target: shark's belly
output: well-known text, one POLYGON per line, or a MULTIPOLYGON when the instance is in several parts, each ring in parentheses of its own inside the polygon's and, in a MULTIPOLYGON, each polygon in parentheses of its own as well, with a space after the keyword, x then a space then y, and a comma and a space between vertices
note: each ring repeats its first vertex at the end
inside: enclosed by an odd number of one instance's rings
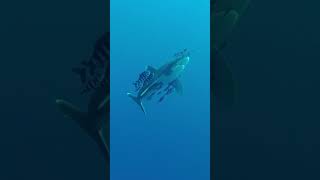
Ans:
POLYGON ((144 99, 151 96, 155 93, 166 87, 176 80, 180 77, 184 69, 184 66, 175 66, 175 67, 159 75, 155 81, 151 84, 150 84, 148 88, 147 88, 140 94, 140 98, 143 99, 144 99))
POLYGON ((171 73, 173 74, 165 75, 164 75, 159 78, 159 82, 161 82, 164 84, 162 85, 167 85, 173 81, 180 77, 181 73, 171 73))

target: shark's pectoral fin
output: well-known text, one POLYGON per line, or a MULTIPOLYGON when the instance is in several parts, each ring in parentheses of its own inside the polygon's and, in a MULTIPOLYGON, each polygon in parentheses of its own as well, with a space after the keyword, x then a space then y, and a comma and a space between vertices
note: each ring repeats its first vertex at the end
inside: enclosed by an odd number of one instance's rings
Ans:
POLYGON ((176 94, 182 95, 183 93, 183 88, 182 84, 179 79, 178 79, 174 81, 173 86, 174 87, 176 92, 178 93, 176 94))
POLYGON ((88 118, 88 114, 81 111, 75 106, 70 103, 66 101, 61 99, 56 99, 56 103, 58 107, 63 113, 66 117, 70 118, 77 122, 80 127, 93 139, 94 139, 97 144, 101 150, 101 152, 109 158, 109 150, 108 145, 105 138, 106 133, 101 130, 93 130, 92 127, 95 126, 91 124, 91 123, 93 119, 88 118))
POLYGON ((62 99, 57 99, 56 102, 57 105, 60 110, 64 115, 64 116, 72 119, 76 121, 80 124, 82 124, 85 116, 86 114, 80 111, 79 108, 78 108, 72 104, 62 99))
POLYGON ((147 70, 153 73, 157 72, 157 69, 149 65, 146 67, 146 71, 147 70))

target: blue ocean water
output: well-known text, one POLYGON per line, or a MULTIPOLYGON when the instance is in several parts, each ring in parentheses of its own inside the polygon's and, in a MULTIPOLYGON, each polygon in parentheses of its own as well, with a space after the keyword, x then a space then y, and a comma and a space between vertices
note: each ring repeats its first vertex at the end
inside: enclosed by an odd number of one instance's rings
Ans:
POLYGON ((111 138, 111 180, 125 180, 129 179, 150 180, 169 180, 173 179, 186 180, 207 180, 210 176, 209 168, 210 162, 210 76, 210 0, 195 1, 191 0, 133 1, 125 0, 119 1, 111 0, 110 4, 111 58, 111 88, 110 92, 111 110, 110 130, 111 138), (151 102, 144 102, 147 114, 147 119, 141 110, 125 93, 135 91, 132 84, 148 64, 157 68, 172 59, 174 54, 185 48, 189 49, 191 53, 189 63, 180 80, 183 84, 184 92, 182 96, 174 94, 166 98, 162 103, 158 103, 155 99, 151 102))

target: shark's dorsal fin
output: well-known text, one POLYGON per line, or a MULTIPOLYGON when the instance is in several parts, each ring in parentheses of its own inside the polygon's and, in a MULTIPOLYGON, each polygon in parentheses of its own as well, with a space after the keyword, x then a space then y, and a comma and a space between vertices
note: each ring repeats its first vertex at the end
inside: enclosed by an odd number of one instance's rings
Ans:
POLYGON ((178 80, 180 79, 176 79, 173 84, 172 84, 178 94, 181 95, 183 94, 183 88, 182 83, 178 80))
POLYGON ((157 69, 149 65, 146 67, 146 71, 147 70, 153 73, 157 72, 157 69))

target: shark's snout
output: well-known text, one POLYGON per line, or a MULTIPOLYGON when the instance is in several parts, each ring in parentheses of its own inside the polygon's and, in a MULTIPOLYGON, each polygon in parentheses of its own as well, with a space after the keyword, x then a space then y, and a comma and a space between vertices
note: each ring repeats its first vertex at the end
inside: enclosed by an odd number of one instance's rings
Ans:
POLYGON ((176 73, 174 74, 180 74, 185 70, 186 66, 189 62, 190 58, 189 56, 186 56, 180 59, 180 60, 176 62, 176 64, 172 70, 176 73))
POLYGON ((185 66, 189 63, 190 59, 190 57, 188 56, 181 58, 178 63, 178 65, 182 65, 185 66))

